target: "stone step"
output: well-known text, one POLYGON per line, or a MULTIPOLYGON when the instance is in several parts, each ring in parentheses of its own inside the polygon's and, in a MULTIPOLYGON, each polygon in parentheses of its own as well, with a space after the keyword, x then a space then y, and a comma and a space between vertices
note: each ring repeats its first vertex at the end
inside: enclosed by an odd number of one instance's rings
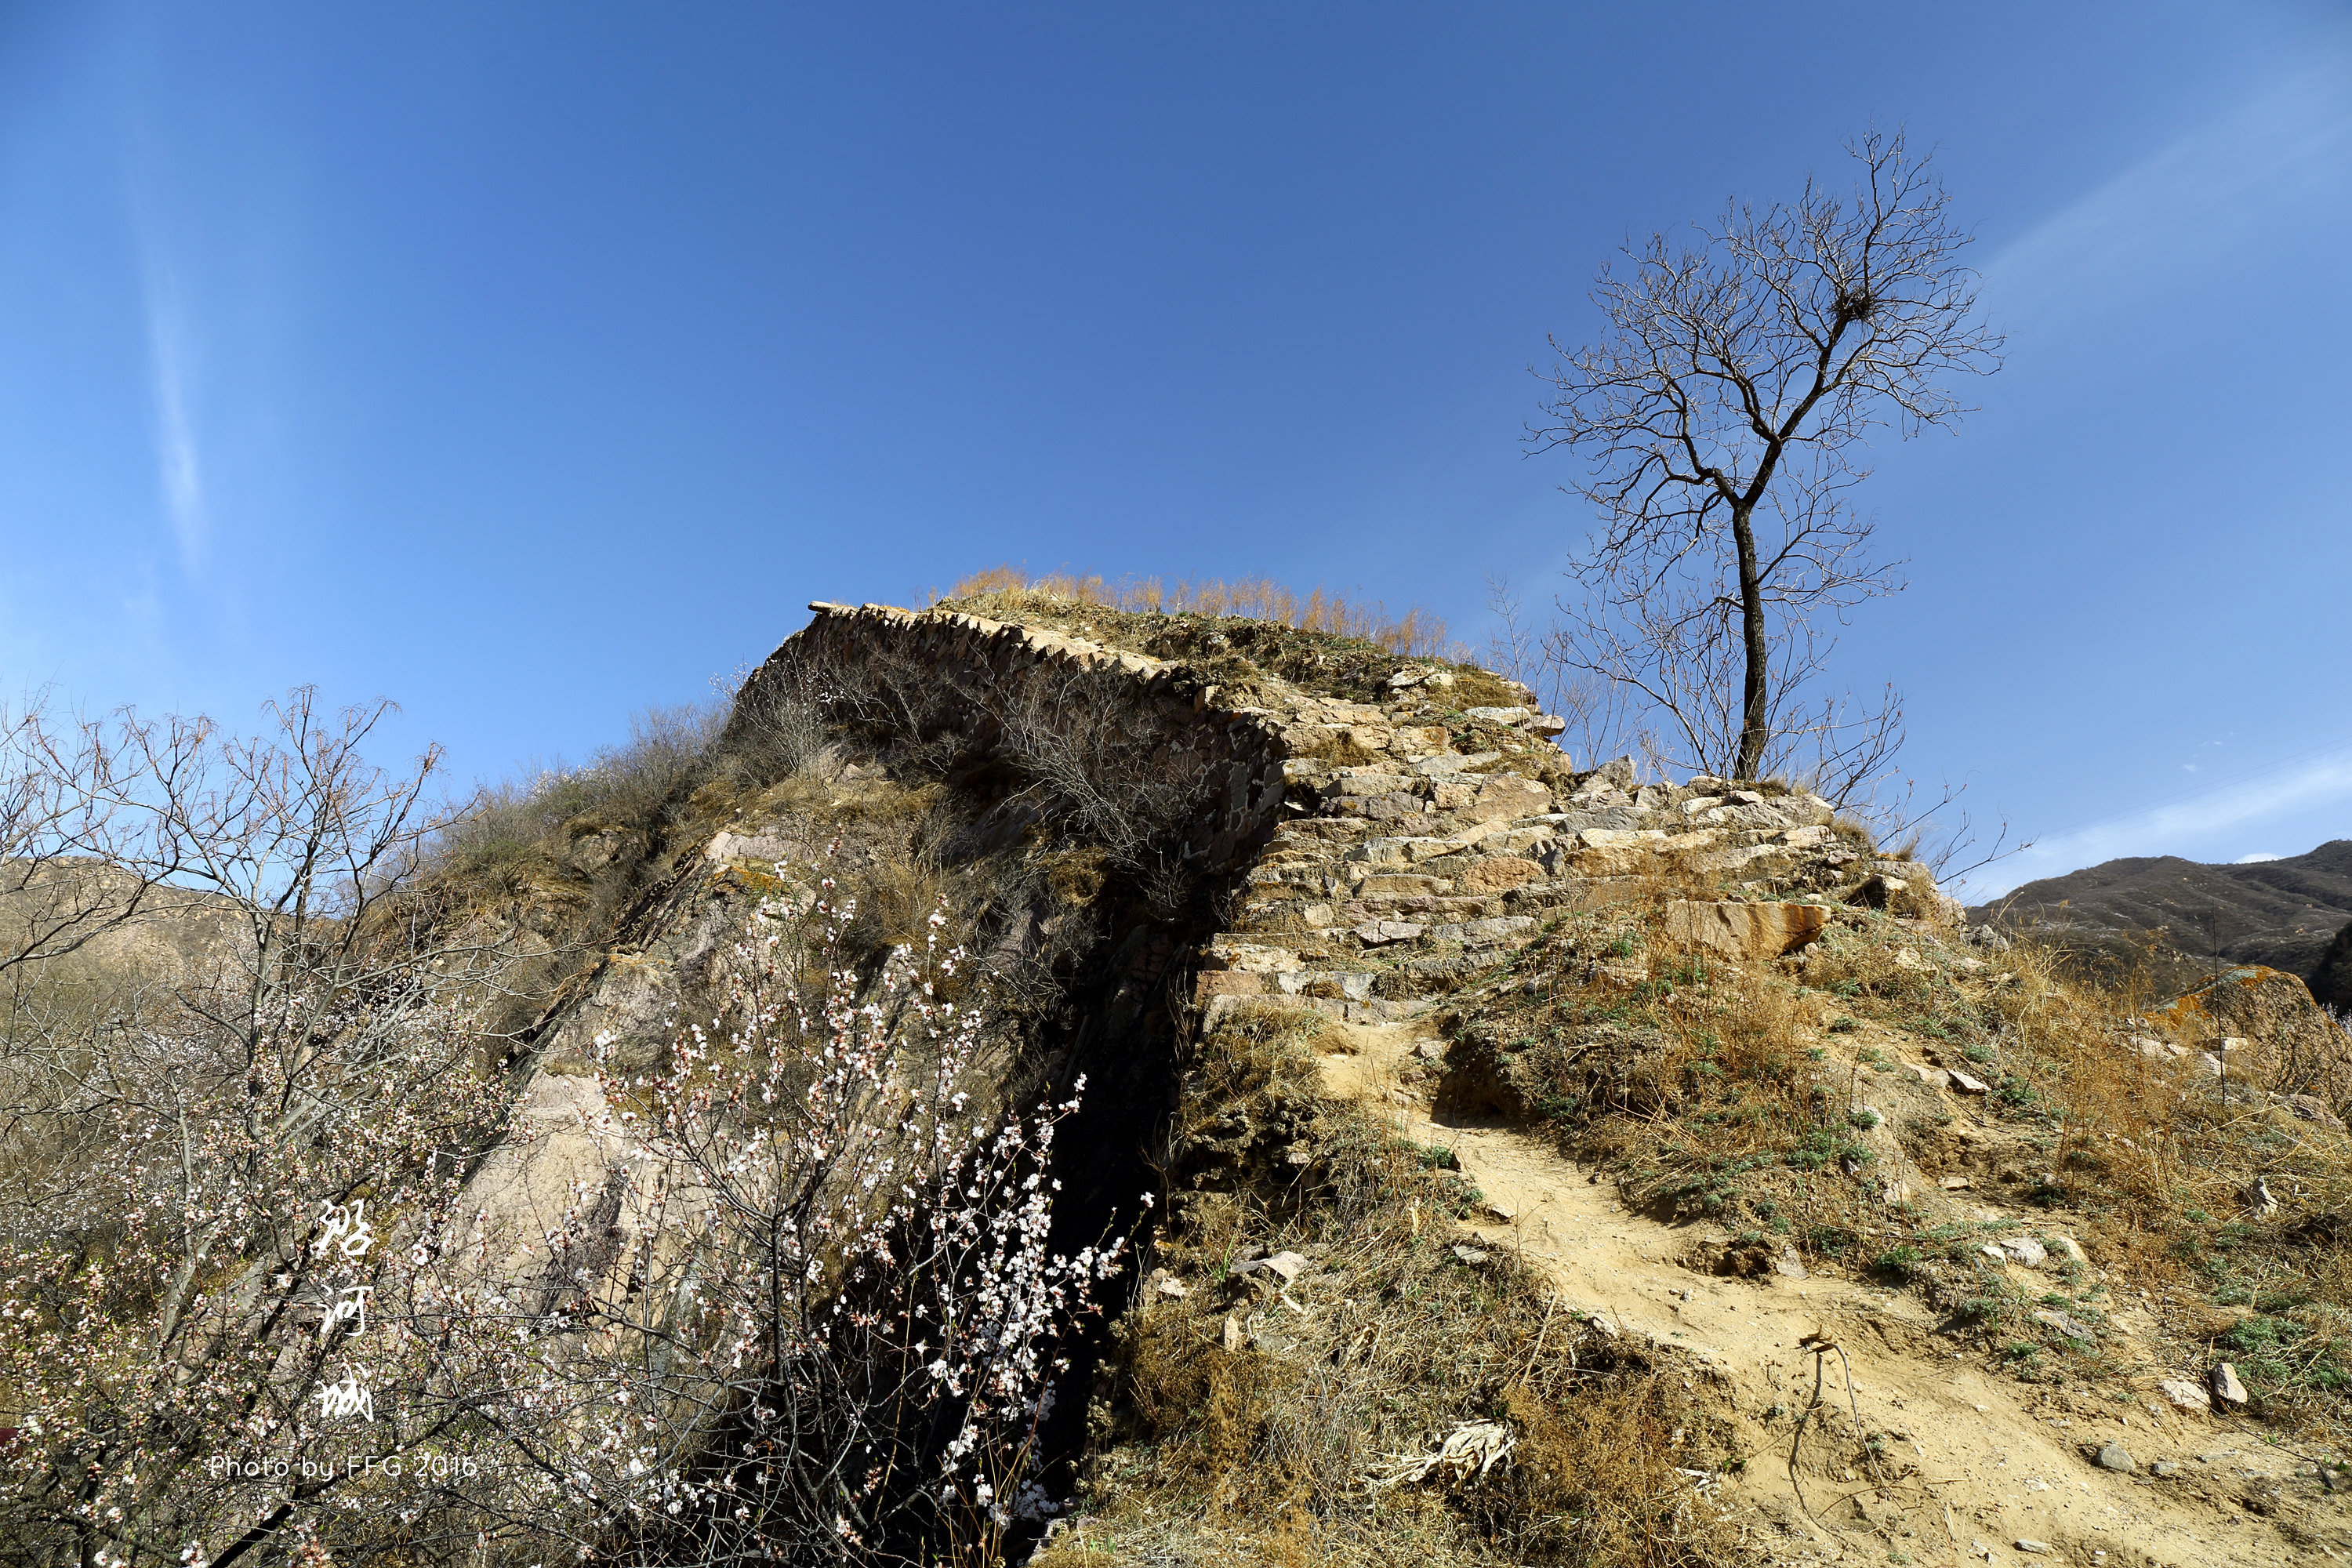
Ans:
MULTIPOLYGON (((1422 1003, 1378 1000, 1356 1001, 1313 997, 1292 997, 1283 999, 1292 1005, 1307 1006, 1344 1021, 1359 1023, 1388 1023, 1409 1016, 1420 1009, 1422 1003)), ((1205 999, 1202 1015, 1202 1027, 1214 1028, 1232 1010, 1264 999, 1221 994, 1205 999)))
POLYGON ((1473 947, 1510 942, 1518 946, 1533 937, 1538 923, 1532 917, 1522 914, 1443 922, 1433 922, 1386 917, 1368 921, 1351 929, 1357 942, 1368 949, 1423 942, 1460 942, 1473 947))
POLYGON ((1503 901, 1492 895, 1444 897, 1381 895, 1348 900, 1334 907, 1338 924, 1359 925, 1369 920, 1396 918, 1418 919, 1424 916, 1475 919, 1510 911, 1498 907, 1503 901))
POLYGON ((1230 931, 1235 935, 1262 934, 1294 938, 1322 932, 1340 924, 1338 910, 1329 900, 1292 900, 1244 904, 1230 931))
POLYGON ((1590 912, 1648 898, 1653 885, 1644 879, 1632 876, 1601 877, 1572 876, 1516 888, 1506 893, 1501 900, 1507 910, 1514 912, 1544 911, 1590 912))
POLYGON ((1256 868, 1250 872, 1246 881, 1252 889, 1287 888, 1321 892, 1332 890, 1340 879, 1336 867, 1326 862, 1300 862, 1296 864, 1256 868))
POLYGON ((1453 893, 1454 886, 1450 879, 1439 877, 1403 873, 1369 875, 1352 883, 1349 890, 1352 897, 1380 894, 1440 896, 1453 893))
POLYGON ((1423 820, 1433 816, 1429 805, 1415 795, 1405 794, 1385 794, 1372 796, 1349 796, 1332 803, 1327 809, 1336 816, 1359 817, 1371 822, 1387 823, 1423 820))

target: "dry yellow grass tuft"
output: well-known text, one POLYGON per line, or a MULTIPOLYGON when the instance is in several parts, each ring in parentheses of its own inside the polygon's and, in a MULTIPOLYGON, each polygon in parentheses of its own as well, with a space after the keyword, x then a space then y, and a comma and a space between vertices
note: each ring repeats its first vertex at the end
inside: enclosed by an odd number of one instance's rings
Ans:
POLYGON ((1702 1564, 1743 1561, 1730 1531, 1677 1467, 1723 1465, 1729 1427, 1657 1350, 1631 1348, 1573 1320, 1516 1258, 1478 1247, 1454 1221, 1481 1199, 1442 1152, 1398 1141, 1353 1105, 1324 1098, 1314 1057, 1327 1026, 1321 1014, 1268 1005, 1238 1012, 1202 1042, 1184 1087, 1167 1164, 1171 1211, 1139 1304, 1120 1326, 1117 1374, 1080 1522, 1034 1560, 1052 1568, 1110 1561, 1357 1563, 1539 1563, 1702 1564), (1484 1474, 1391 1481, 1404 1456, 1427 1455, 1463 1431, 1510 1433, 1512 1451, 1484 1474))
POLYGON ((1087 605, 1137 614, 1264 620, 1303 631, 1364 639, 1403 657, 1437 657, 1449 649, 1444 621, 1417 605, 1397 617, 1378 602, 1357 601, 1318 586, 1304 595, 1265 578, 1181 580, 1170 584, 1156 577, 1109 581, 1098 574, 1050 574, 1035 577, 1008 563, 973 574, 957 582, 945 597, 957 602, 994 598, 1013 608, 1024 601, 1087 605))
POLYGON ((1981 955, 1927 921, 1844 909, 1801 957, 1732 965, 1667 941, 1665 905, 1692 892, 1688 877, 1656 869, 1633 903, 1562 919, 1505 973, 1469 987, 1452 1018, 1447 1090, 1459 1107, 1552 1126, 1567 1151, 1608 1166, 1628 1201, 1664 1221, 1699 1222, 1769 1250, 1793 1246, 1811 1268, 1850 1268, 1919 1293, 1996 1364, 2026 1378, 2123 1398, 2148 1377, 2047 1320, 2097 1326, 2144 1298, 2179 1364, 2231 1362, 2253 1394, 2252 1413, 2290 1429, 2352 1441, 2352 1143, 2338 1122, 2352 1042, 2314 1008, 2260 975, 2217 981, 2230 991, 2160 1010, 2071 974, 2058 955, 2025 945, 1981 955), (2048 1281, 2029 1291, 1981 1251, 1993 1232, 2053 1237, 2048 1281))

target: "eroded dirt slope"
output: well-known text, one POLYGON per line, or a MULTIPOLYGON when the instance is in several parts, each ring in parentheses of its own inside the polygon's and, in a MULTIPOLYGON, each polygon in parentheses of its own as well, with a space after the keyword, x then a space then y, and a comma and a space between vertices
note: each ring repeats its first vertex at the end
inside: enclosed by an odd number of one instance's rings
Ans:
MULTIPOLYGON (((1746 1467, 1706 1483, 1726 1506, 1758 1515, 1757 1539, 1780 1562, 2031 1561, 2179 1565, 2352 1561, 2352 1531, 2316 1466, 2270 1442, 2251 1422, 2180 1414, 2158 1404, 2092 1405, 1977 1365, 1941 1333, 1935 1313, 1913 1297, 1848 1279, 1805 1275, 1793 1259, 1746 1278, 1718 1276, 1689 1266, 1707 1239, 1697 1227, 1666 1226, 1624 1207, 1612 1184, 1561 1157, 1543 1137, 1435 1110, 1427 1063, 1437 1037, 1425 1021, 1339 1025, 1323 1069, 1329 1091, 1377 1106, 1410 1142, 1451 1148, 1488 1206, 1466 1223, 1486 1240, 1516 1252, 1556 1284, 1561 1307, 1619 1333, 1686 1352, 1693 1379, 1711 1384, 1734 1413, 1746 1467), (1810 1428, 1792 1451, 1796 1415, 1814 1404, 1817 1358, 1809 1346, 1826 1339, 1841 1349, 1822 1358, 1827 1439, 1810 1428), (1878 1474, 1855 1471, 1835 1458, 1853 1427, 1881 1439, 1878 1474), (2087 1454, 2115 1444, 2130 1456, 2132 1473, 2104 1468, 2087 1454)), ((2129 1356, 2155 1364, 2156 1348, 2127 1342, 2153 1329, 2146 1312, 2117 1313, 2129 1356)))

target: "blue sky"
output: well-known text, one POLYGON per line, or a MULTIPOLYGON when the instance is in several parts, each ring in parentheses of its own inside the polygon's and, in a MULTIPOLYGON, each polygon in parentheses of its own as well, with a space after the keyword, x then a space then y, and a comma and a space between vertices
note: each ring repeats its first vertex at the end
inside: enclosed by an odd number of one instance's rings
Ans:
POLYGON ((1854 6, 718 7, 25 4, 0 4, 0 681, 240 719, 291 683, 403 703, 397 742, 445 742, 461 780, 593 749, 645 704, 692 699, 800 624, 809 597, 906 602, 993 562, 1169 576, 1255 573, 1432 607, 1476 642, 1491 572, 1542 600, 1587 520, 1562 458, 1524 456, 1548 334, 1591 335, 1590 275, 1622 237, 1793 190, 1874 118, 1936 145, 2010 353, 1958 435, 1886 446, 1862 496, 1913 585, 1860 612, 1839 653, 1847 682, 1908 691, 1911 772, 2042 841, 1976 889, 2129 852, 2231 859, 2352 835, 2352 699, 2343 648, 2352 513, 2339 473, 2352 416, 2352 15, 2339 5, 1854 6))

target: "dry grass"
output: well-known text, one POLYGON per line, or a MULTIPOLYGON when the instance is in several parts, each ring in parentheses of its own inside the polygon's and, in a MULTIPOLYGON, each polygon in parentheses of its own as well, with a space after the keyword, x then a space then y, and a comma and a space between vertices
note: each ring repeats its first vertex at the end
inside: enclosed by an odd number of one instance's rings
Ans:
POLYGON ((1297 758, 1318 760, 1335 767, 1368 766, 1382 759, 1383 753, 1370 750, 1358 742, 1350 731, 1341 730, 1326 738, 1320 738, 1294 749, 1289 754, 1297 758))
POLYGON ((1025 598, 1053 604, 1083 604, 1135 614, 1263 620, 1307 632, 1367 640, 1402 657, 1439 657, 1450 649, 1444 621, 1421 606, 1412 606, 1401 616, 1391 615, 1382 603, 1356 600, 1316 587, 1304 595, 1265 578, 1183 580, 1166 584, 1158 577, 1109 581, 1098 574, 1052 574, 1033 577, 1018 567, 1002 565, 963 577, 944 597, 956 602, 990 598, 1013 605, 1025 598))
POLYGON ((1426 709, 1428 722, 1444 721, 1463 749, 1528 749, 1521 732, 1467 717, 1471 708, 1519 706, 1530 700, 1528 691, 1472 662, 1468 650, 1447 641, 1442 623, 1418 608, 1399 618, 1381 608, 1316 592, 1302 597, 1268 583, 1181 584, 1175 590, 1067 576, 1036 579, 1005 567, 956 584, 956 597, 934 603, 986 617, 1035 626, 1136 651, 1175 664, 1200 688, 1213 688, 1221 705, 1247 705, 1266 697, 1271 677, 1304 690, 1372 705, 1395 700, 1388 680, 1409 663, 1444 666, 1451 682, 1415 688, 1409 700, 1426 709))
POLYGON ((1565 920, 1503 974, 1465 992, 1449 1058, 1449 1090, 1475 1106, 1553 1125, 1570 1150, 1612 1167, 1628 1198, 1662 1219, 1696 1221, 1769 1247, 1794 1244, 1812 1267, 1844 1267, 1916 1289, 2007 1370, 2034 1380, 2116 1391, 2121 1370, 2100 1352, 2035 1321, 2032 1310, 2052 1305, 2093 1324, 2142 1295, 2189 1363, 2232 1361, 2265 1420, 2342 1443, 2352 1431, 2352 1138, 2299 1115, 2283 1097, 2322 1080, 2308 1039, 2290 1049, 2254 1040, 2230 1058, 2236 1086, 2222 1090, 2201 1055, 2214 1026, 2192 1008, 2153 1013, 2144 993, 2105 991, 2070 973, 2058 955, 2020 944, 1989 963, 1918 922, 1852 910, 1796 964, 1727 964, 1672 949, 1661 936, 1664 900, 1677 890, 1664 879, 1643 902, 1565 920), (2030 1300, 1978 1257, 1984 1232, 2022 1230, 2079 1239, 2092 1268, 2053 1268, 2042 1297, 2030 1300), (2025 1216, 1985 1226, 1934 1189, 1941 1173, 1966 1174, 2025 1216), (1906 1063, 1956 1068, 1990 1086, 1980 1100, 1926 1089, 1906 1063), (2263 1214, 2249 1191, 2260 1176, 2280 1206, 2263 1214), (1890 1197, 1889 1182, 1906 1165, 1926 1174, 1890 1197))
POLYGON ((655 852, 665 829, 688 815, 688 801, 708 775, 709 754, 722 715, 711 708, 689 707, 646 710, 632 718, 630 743, 601 750, 583 767, 558 763, 529 779, 483 785, 441 833, 427 855, 426 877, 440 886, 476 900, 535 896, 562 905, 587 902, 596 872, 619 861, 633 865, 655 852))
POLYGON ((1463 1259, 1454 1249, 1473 1238, 1453 1223, 1478 1197, 1442 1158, 1386 1133, 1357 1107, 1322 1099, 1312 1053, 1324 1023, 1315 1013, 1264 1006, 1239 1014, 1202 1042, 1185 1086, 1170 1155, 1171 1214, 1156 1258, 1189 1289, 1181 1300, 1150 1289, 1123 1324, 1109 1429, 1097 1449, 1086 1524, 1036 1559, 1043 1564, 1135 1562, 1713 1563, 1738 1560, 1725 1525, 1675 1468, 1726 1463, 1729 1430, 1673 1372, 1571 1321, 1538 1279, 1500 1253, 1463 1259), (1427 1451, 1459 1422, 1505 1420, 1519 1443, 1511 1463, 1478 1482, 1375 1487, 1366 1479, 1392 1454, 1427 1451), (1285 1249, 1313 1259, 1292 1285, 1233 1267, 1251 1257, 1285 1249))
POLYGON ((1996 1023, 2005 1110, 2036 1131, 2050 1161, 2042 1199, 2096 1215, 2086 1228, 2122 1289, 2146 1289, 2178 1302, 2176 1328, 2188 1341, 2205 1340, 2212 1360, 2232 1360, 2264 1415, 2288 1427, 2352 1438, 2352 1138, 2299 1117, 2275 1100, 2277 1064, 2254 1061, 2252 1080, 2220 1089, 2196 1047, 2208 1044, 2179 1017, 2155 1022, 2137 1015, 2134 1001, 2067 980, 2056 956, 2021 945, 2000 960, 2015 979, 1990 991, 1985 1010, 1996 1023), (2128 1042, 2170 1037, 2187 1056, 2147 1055, 2128 1042), (2262 1177, 2280 1205, 2265 1215, 2251 1201, 2249 1187, 2262 1177))
POLYGON ((1833 1009, 1787 977, 1678 950, 1662 938, 1660 907, 1632 905, 1566 921, 1548 942, 1521 952, 1506 985, 1475 1002, 1456 1026, 1455 1083, 1487 1108, 1550 1122, 1577 1156, 1612 1166, 1629 1201, 1664 1219, 1705 1219, 1736 1232, 1786 1238, 1814 1253, 1848 1250, 1871 1196, 1878 1152, 1851 1110, 1857 1097, 1845 1064, 1832 1064, 1822 1042, 1833 1009))

